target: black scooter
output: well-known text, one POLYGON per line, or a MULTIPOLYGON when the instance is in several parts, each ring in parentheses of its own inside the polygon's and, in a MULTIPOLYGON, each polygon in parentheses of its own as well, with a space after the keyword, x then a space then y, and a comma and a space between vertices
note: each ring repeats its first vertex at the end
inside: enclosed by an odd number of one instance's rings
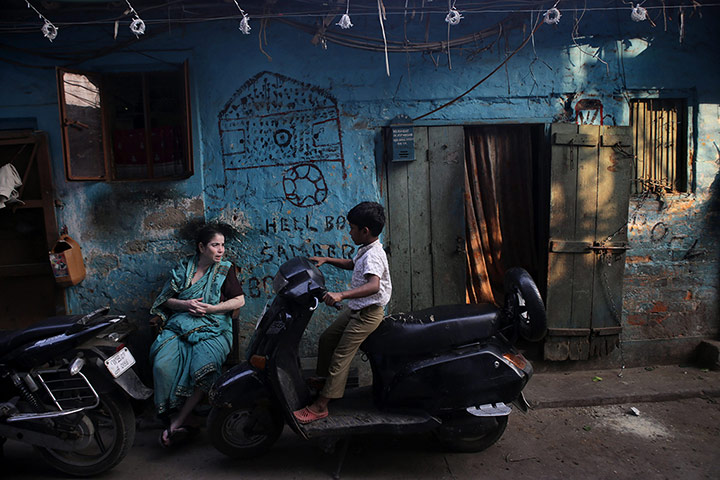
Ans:
POLYGON ((543 302, 531 277, 525 270, 517 268, 508 271, 505 279, 506 303, 502 309, 488 304, 442 306, 387 317, 360 347, 370 362, 373 374, 373 387, 348 389, 344 398, 330 402, 330 416, 306 425, 298 423, 292 412, 311 403, 312 392, 303 377, 298 354, 299 340, 326 291, 323 275, 308 258, 295 258, 282 265, 274 279, 275 298, 260 318, 248 350, 248 361, 230 369, 215 384, 210 392, 211 410, 208 421, 210 440, 219 451, 234 458, 248 458, 262 454, 277 440, 285 423, 304 439, 325 437, 338 438, 367 433, 407 434, 432 431, 444 447, 454 451, 478 452, 495 443, 504 433, 513 402, 524 412, 529 408, 521 392, 532 374, 532 365, 512 347, 520 335, 531 342, 545 335, 546 320, 543 302))
POLYGON ((123 341, 133 329, 124 315, 108 315, 108 307, 89 314, 48 318, 25 329, 0 332, 0 450, 6 438, 33 445, 50 465, 60 471, 78 476, 95 476, 113 467, 125 457, 133 443, 135 432, 135 417, 130 398, 145 400, 154 392, 145 386, 131 368, 136 360, 123 341))

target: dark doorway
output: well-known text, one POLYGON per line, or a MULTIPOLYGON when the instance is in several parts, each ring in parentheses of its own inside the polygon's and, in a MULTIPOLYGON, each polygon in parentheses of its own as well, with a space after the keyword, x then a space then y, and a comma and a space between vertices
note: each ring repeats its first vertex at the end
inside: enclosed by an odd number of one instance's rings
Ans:
POLYGON ((503 303, 503 281, 506 271, 513 267, 521 267, 528 271, 540 287, 544 286, 546 260, 548 201, 548 159, 544 125, 486 125, 465 127, 465 205, 467 252, 467 300, 471 303, 503 303))
POLYGON ((24 131, 0 131, 0 166, 12 165, 22 180, 22 186, 17 188, 21 202, 8 203, 0 212, 0 292, 0 329, 15 329, 22 328, 54 314, 65 312, 63 290, 57 286, 50 265, 48 253, 57 239, 57 234, 47 137, 43 132, 22 130, 24 131))

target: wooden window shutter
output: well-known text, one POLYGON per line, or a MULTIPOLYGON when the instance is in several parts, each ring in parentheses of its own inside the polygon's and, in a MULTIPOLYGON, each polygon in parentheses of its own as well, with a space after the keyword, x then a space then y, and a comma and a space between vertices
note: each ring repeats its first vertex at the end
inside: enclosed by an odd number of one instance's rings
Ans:
POLYGON ((57 73, 59 106, 63 148, 66 176, 67 180, 105 180, 107 176, 106 160, 104 140, 104 113, 102 107, 101 82, 99 75, 84 72, 74 71, 58 68, 57 73))

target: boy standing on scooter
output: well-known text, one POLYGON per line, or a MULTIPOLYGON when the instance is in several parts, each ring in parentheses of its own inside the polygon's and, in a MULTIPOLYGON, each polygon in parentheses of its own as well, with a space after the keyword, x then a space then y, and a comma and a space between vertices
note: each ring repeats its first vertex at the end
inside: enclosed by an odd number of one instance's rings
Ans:
POLYGON ((316 373, 326 379, 317 399, 311 404, 293 413, 299 422, 305 424, 327 417, 329 414, 327 406, 330 400, 339 398, 343 396, 352 359, 362 343, 378 326, 384 317, 384 306, 389 302, 392 288, 387 258, 382 246, 378 239, 386 222, 383 207, 375 202, 362 202, 351 209, 347 216, 350 227, 350 235, 354 243, 360 247, 353 259, 322 257, 310 257, 319 266, 328 263, 336 267, 353 271, 350 290, 338 292, 327 292, 322 300, 330 306, 349 298, 347 305, 332 324, 320 335, 316 373))

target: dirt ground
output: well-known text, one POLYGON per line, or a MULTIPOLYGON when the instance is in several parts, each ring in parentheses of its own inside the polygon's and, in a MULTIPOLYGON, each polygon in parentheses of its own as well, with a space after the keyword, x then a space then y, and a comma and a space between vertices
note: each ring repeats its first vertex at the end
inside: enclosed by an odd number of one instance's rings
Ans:
MULTIPOLYGON (((430 436, 357 438, 351 444, 341 475, 342 479, 412 479, 421 478, 444 479, 649 479, 720 479, 720 405, 717 399, 696 398, 669 402, 574 408, 552 408, 535 410, 526 415, 514 411, 504 435, 499 442, 484 452, 473 454, 443 453, 430 436), (630 413, 631 406, 639 410, 639 417, 630 413)), ((287 429, 269 453, 258 459, 247 461, 233 461, 214 450, 203 433, 195 442, 172 451, 161 449, 157 443, 158 429, 138 430, 134 447, 122 463, 101 478, 108 479, 269 479, 331 479, 337 457, 322 451, 316 444, 304 441, 287 429)), ((0 477, 29 480, 65 477, 52 471, 30 447, 10 441, 6 444, 0 477)))

